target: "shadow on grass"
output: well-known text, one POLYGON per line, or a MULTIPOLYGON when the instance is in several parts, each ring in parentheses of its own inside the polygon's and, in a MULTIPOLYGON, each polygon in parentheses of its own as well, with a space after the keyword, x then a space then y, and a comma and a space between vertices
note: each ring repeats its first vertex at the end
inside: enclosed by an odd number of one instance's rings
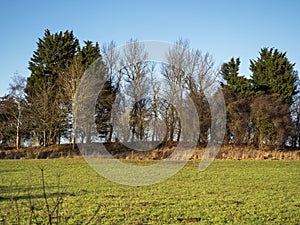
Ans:
MULTIPOLYGON (((40 199, 44 198, 43 190, 42 187, 18 187, 4 186, 0 186, 0 201, 19 200, 28 200, 29 198, 40 199), (41 192, 37 194, 35 192, 41 192)), ((48 193, 47 192, 47 197, 52 198, 62 197, 69 196, 76 196, 76 194, 68 192, 52 192, 48 193)), ((47 189, 52 189, 57 188, 57 186, 48 186, 47 189)))

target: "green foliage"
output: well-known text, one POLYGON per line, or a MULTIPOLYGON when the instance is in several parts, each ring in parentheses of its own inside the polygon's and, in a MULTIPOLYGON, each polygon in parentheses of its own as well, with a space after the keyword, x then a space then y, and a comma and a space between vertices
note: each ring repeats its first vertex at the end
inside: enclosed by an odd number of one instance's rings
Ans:
POLYGON ((31 116, 31 130, 38 134, 40 144, 47 145, 52 144, 60 140, 68 128, 68 125, 66 121, 67 115, 67 111, 65 107, 66 99, 64 98, 61 90, 62 86, 59 82, 59 76, 65 73, 68 66, 71 62, 77 52, 79 45, 78 39, 74 36, 73 31, 68 31, 51 34, 49 30, 45 30, 44 36, 38 40, 37 46, 37 50, 35 50, 32 57, 29 62, 29 70, 31 71, 31 75, 27 80, 25 91, 27 99, 30 104, 31 112, 29 113, 31 116))
MULTIPOLYGON (((29 69, 31 73, 25 88, 26 98, 24 98, 24 87, 15 85, 15 94, 22 93, 21 98, 10 99, 13 95, 2 98, 0 107, 0 143, 9 143, 14 135, 17 148, 24 134, 34 136, 40 145, 48 145, 59 143, 62 137, 73 142, 74 146, 78 139, 91 141, 92 137, 101 137, 103 141, 111 142, 117 129, 113 130, 112 107, 115 102, 118 92, 125 90, 134 105, 119 104, 119 110, 127 110, 131 112, 129 121, 131 140, 148 140, 152 134, 152 140, 158 137, 157 121, 164 120, 166 127, 165 142, 181 141, 182 124, 179 119, 180 111, 156 96, 160 89, 159 85, 155 87, 155 80, 148 79, 155 73, 155 66, 147 61, 147 51, 135 40, 131 40, 123 56, 115 50, 115 44, 112 42, 102 48, 103 58, 100 53, 99 44, 85 41, 83 47, 79 45, 79 40, 74 36, 73 31, 58 32, 52 34, 49 30, 45 30, 44 36, 38 39, 37 48, 29 62, 29 69), (76 125, 76 121, 85 121, 85 115, 81 118, 77 118, 73 103, 78 102, 77 90, 83 74, 88 69, 88 73, 95 75, 82 85, 92 84, 96 88, 97 84, 106 82, 99 93, 94 113, 97 132, 90 125, 85 129, 76 125), (27 106, 24 112, 22 103, 27 106), (101 75, 103 80, 98 80, 101 75), (120 65, 124 66, 121 70, 120 65)), ((179 85, 180 89, 176 90, 171 85, 168 89, 169 95, 175 95, 175 91, 179 93, 181 104, 187 94, 191 97, 197 111, 200 125, 199 137, 192 137, 198 140, 198 144, 205 146, 209 139, 209 129, 211 122, 209 105, 204 92, 215 87, 215 80, 219 79, 218 74, 222 75, 222 87, 227 103, 227 114, 228 118, 226 142, 237 144, 253 144, 258 147, 282 147, 292 139, 294 148, 300 143, 299 132, 295 132, 297 137, 293 137, 290 108, 297 93, 296 88, 297 74, 294 70, 295 65, 288 60, 285 54, 274 48, 264 48, 259 52, 260 56, 255 60, 250 60, 252 75, 250 79, 239 74, 240 58, 231 58, 228 63, 224 63, 219 74, 214 69, 214 62, 209 54, 202 55, 199 51, 191 51, 188 42, 180 40, 169 52, 167 56, 170 66, 163 66, 161 72, 169 86, 173 82, 179 85)), ((86 106, 94 104, 91 97, 96 93, 88 93, 76 107, 82 105, 78 112, 85 112, 86 106)), ((293 117, 295 121, 294 126, 299 130, 299 116, 294 112, 293 117)), ((125 140, 129 139, 126 135, 119 140, 125 140)))
POLYGON ((248 96, 252 94, 252 90, 251 81, 243 76, 240 76, 239 73, 240 60, 238 57, 237 59, 231 58, 231 60, 227 63, 223 64, 220 72, 225 82, 221 85, 228 87, 232 92, 236 93, 241 96, 248 96))
POLYGON ((280 99, 273 97, 269 95, 262 95, 255 98, 251 105, 251 118, 254 124, 256 130, 255 134, 257 139, 259 148, 263 150, 263 143, 267 146, 270 145, 277 147, 283 147, 288 136, 293 134, 293 127, 290 115, 290 108, 287 103, 283 103, 280 99))
POLYGON ((0 98, 0 143, 3 144, 5 143, 8 144, 12 142, 12 138, 15 136, 14 129, 14 118, 12 114, 12 112, 16 112, 17 110, 17 105, 14 100, 12 96, 7 95, 0 98))
MULTIPOLYGON (((164 182, 154 185, 142 187, 133 187, 116 184, 100 176, 86 164, 85 160, 67 159, 57 159, 55 160, 0 160, 1 183, 0 188, 0 221, 8 225, 17 223, 17 217, 20 216, 21 224, 28 224, 31 205, 35 207, 36 220, 43 224, 48 222, 47 211, 43 195, 43 187, 40 175, 40 168, 44 168, 46 193, 49 199, 49 207, 53 208, 58 197, 62 198, 59 214, 60 224, 86 224, 100 205, 99 211, 95 215, 90 224, 182 224, 194 219, 199 224, 300 224, 300 195, 299 190, 300 174, 300 161, 216 161, 204 172, 198 172, 198 161, 191 161, 185 168, 169 179, 164 182), (57 190, 58 174, 60 174, 60 190, 57 190), (31 204, 28 199, 31 195, 31 204), (18 205, 18 215, 16 206, 18 205)), ((147 165, 153 161, 129 161, 140 166, 147 165)))
POLYGON ((240 98, 236 97, 235 99, 227 104, 227 125, 230 131, 230 142, 233 143, 237 145, 245 144, 249 144, 250 140, 251 133, 250 118, 250 111, 251 113, 250 104, 250 99, 248 98, 240 98))
POLYGON ((207 138, 209 131, 211 123, 211 118, 209 104, 206 98, 205 97, 204 92, 199 93, 195 92, 191 92, 190 95, 196 108, 198 117, 199 117, 199 121, 200 129, 198 143, 199 146, 206 146, 207 144, 208 139, 207 138))
POLYGON ((81 49, 79 48, 77 57, 79 57, 80 58, 82 63, 85 67, 86 68, 92 64, 93 62, 101 57, 100 52, 100 50, 98 42, 95 43, 95 46, 94 46, 92 41, 84 41, 84 45, 85 44, 81 49))
POLYGON ((251 80, 239 75, 240 58, 234 59, 233 57, 228 63, 224 63, 220 72, 224 80, 222 84, 227 103, 228 117, 227 135, 226 139, 228 143, 242 144, 241 143, 253 144, 257 147, 262 148, 267 147, 284 147, 289 137, 293 136, 293 124, 292 126, 290 107, 293 102, 293 98, 297 93, 297 74, 294 70, 294 64, 290 63, 286 56, 286 53, 281 53, 278 49, 270 48, 263 48, 260 52, 260 57, 256 60, 250 60, 250 68, 252 72, 251 80))
POLYGON ((29 62, 29 70, 31 71, 31 75, 28 79, 27 83, 26 92, 28 95, 35 91, 35 86, 40 84, 41 80, 47 78, 55 82, 58 76, 66 67, 71 61, 75 54, 76 54, 79 43, 78 39, 74 37, 73 31, 68 31, 51 34, 49 30, 47 29, 44 34, 43 38, 39 38, 37 45, 37 50, 35 50, 32 57, 29 62))
POLYGON ((84 72, 93 62, 101 57, 98 43, 94 44, 90 41, 85 41, 82 49, 79 44, 79 40, 74 36, 73 31, 68 31, 51 34, 49 30, 46 30, 43 37, 38 40, 37 48, 29 62, 29 69, 32 75, 28 78, 25 90, 27 97, 32 109, 32 121, 31 128, 32 132, 37 134, 40 144, 48 145, 60 142, 61 137, 70 137, 72 132, 70 128, 70 124, 72 112, 72 105, 78 84, 84 72))
POLYGON ((252 72, 252 80, 255 92, 256 95, 263 94, 269 94, 281 99, 285 103, 291 104, 293 101, 293 96, 297 93, 296 88, 297 75, 294 69, 295 64, 291 63, 286 56, 286 53, 281 53, 278 49, 270 48, 263 48, 260 52, 260 57, 256 60, 250 60, 250 68, 252 72))
POLYGON ((97 101, 95 109, 96 114, 95 117, 95 121, 99 135, 102 139, 103 137, 105 141, 111 142, 112 138, 112 133, 113 125, 111 120, 112 112, 112 108, 116 98, 117 91, 110 80, 108 80, 103 86, 101 90, 100 91, 97 101))

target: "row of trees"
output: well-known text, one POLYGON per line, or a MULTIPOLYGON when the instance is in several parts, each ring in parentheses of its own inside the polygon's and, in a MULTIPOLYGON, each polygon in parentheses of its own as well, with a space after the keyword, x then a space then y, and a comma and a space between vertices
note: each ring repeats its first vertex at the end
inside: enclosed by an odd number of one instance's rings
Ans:
POLYGON ((279 148, 287 146, 298 147, 300 143, 300 102, 297 96, 297 74, 294 70, 295 65, 288 60, 285 53, 273 48, 261 49, 258 59, 250 61, 251 78, 247 78, 239 74, 240 58, 233 58, 218 70, 215 66, 212 56, 190 48, 189 43, 183 40, 178 40, 168 52, 166 64, 151 62, 143 45, 135 40, 130 40, 124 49, 120 52, 113 42, 101 46, 85 40, 82 47, 72 31, 59 32, 53 34, 46 30, 43 37, 37 41, 37 48, 29 62, 30 76, 27 80, 19 76, 14 77, 9 89, 9 94, 0 98, 0 144, 14 145, 17 149, 22 144, 38 144, 44 146, 51 145, 62 141, 71 143, 100 141, 105 142, 121 141, 126 144, 140 141, 153 143, 162 142, 195 141, 201 146, 205 146, 211 137, 211 115, 208 97, 223 93, 226 101, 227 113, 227 128, 225 138, 225 144, 244 145, 252 145, 260 148, 271 147, 279 148), (94 103, 89 99, 80 99, 79 87, 83 87, 82 80, 83 74, 91 70, 99 75, 99 79, 103 81, 102 89, 97 91, 97 99, 94 103), (85 104, 94 104, 93 124, 84 123, 88 115, 83 114, 85 104), (196 114, 189 114, 191 108, 195 108, 196 114), (184 120, 189 123, 183 123, 183 118, 194 118, 184 120))

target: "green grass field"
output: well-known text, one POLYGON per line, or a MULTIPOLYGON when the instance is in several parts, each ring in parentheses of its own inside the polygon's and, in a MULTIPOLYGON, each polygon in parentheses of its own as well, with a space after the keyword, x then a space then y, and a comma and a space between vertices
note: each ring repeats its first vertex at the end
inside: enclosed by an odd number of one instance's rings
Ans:
POLYGON ((195 224, 300 224, 300 161, 215 161, 204 173, 197 170, 200 161, 192 161, 177 174, 166 181, 155 185, 140 187, 135 187, 120 185, 103 178, 91 169, 83 159, 50 159, 48 160, 0 160, 0 224, 31 224, 48 224, 48 218, 42 182, 41 168, 44 169, 46 198, 51 212, 59 206, 53 214, 53 224, 55 224, 58 216, 59 224, 120 224, 195 224), (62 201, 57 201, 61 197, 62 201))

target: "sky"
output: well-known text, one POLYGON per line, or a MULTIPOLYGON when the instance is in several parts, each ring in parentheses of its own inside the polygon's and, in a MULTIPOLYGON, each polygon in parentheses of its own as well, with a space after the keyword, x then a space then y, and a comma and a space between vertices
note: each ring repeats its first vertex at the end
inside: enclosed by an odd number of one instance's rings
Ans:
POLYGON ((253 0, 249 1, 237 0, 180 0, 131 0, 116 1, 112 0, 90 0, 82 1, 76 0, 52 1, 25 0, 0 0, 0 66, 0 96, 6 94, 12 77, 15 73, 27 77, 31 75, 28 69, 28 63, 37 47, 38 38, 42 38, 46 28, 53 33, 68 30, 72 30, 81 43, 85 40, 97 41, 101 45, 105 42, 113 40, 119 45, 125 44, 131 38, 141 41, 148 40, 154 40, 174 42, 180 38, 189 40, 192 48, 200 50, 204 53, 208 52, 213 56, 216 66, 220 67, 224 62, 228 62, 233 57, 241 57, 240 75, 250 76, 249 63, 250 59, 257 59, 260 49, 264 47, 274 47, 283 52, 287 52, 287 56, 292 63, 296 63, 295 69, 300 72, 300 0, 253 0))

